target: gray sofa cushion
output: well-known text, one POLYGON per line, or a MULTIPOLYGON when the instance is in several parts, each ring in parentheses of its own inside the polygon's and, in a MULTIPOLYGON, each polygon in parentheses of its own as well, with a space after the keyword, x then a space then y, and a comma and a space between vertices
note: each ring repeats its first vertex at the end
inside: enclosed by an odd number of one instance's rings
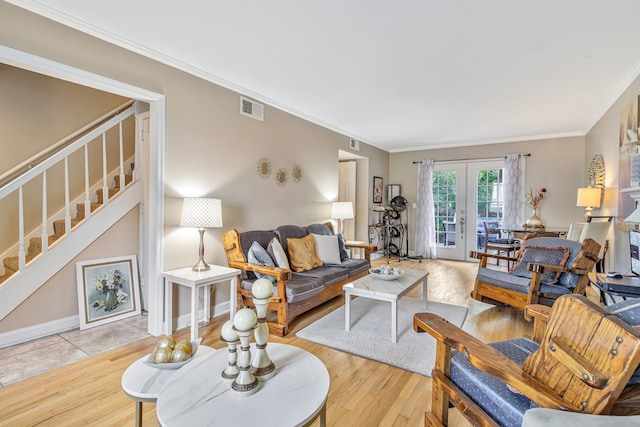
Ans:
MULTIPOLYGON (((305 300, 319 294, 324 288, 324 283, 320 277, 308 276, 303 276, 298 273, 292 273, 291 279, 286 282, 286 298, 289 303, 293 303, 305 300)), ((255 280, 243 280, 241 285, 243 289, 250 291, 255 280)), ((278 296, 276 287, 274 287, 274 296, 278 296)))
MULTIPOLYGON (((262 247, 266 248, 271 240, 276 236, 272 231, 254 230, 240 233, 240 244, 242 251, 248 261, 248 256, 249 250, 254 241, 259 243, 262 247)), ((252 280, 256 279, 257 276, 252 272, 241 270, 241 279, 252 280)))
POLYGON ((322 235, 333 235, 332 231, 327 225, 323 224, 312 224, 308 226, 307 225, 306 229, 308 233, 322 235))
POLYGON ((347 257, 347 258, 343 260, 339 267, 347 269, 349 272, 349 277, 353 277, 366 271, 370 269, 370 264, 368 260, 364 259, 352 259, 347 257))
POLYGON ((316 277, 322 279, 325 287, 330 286, 336 283, 346 279, 349 277, 349 270, 338 266, 322 266, 324 267, 315 268, 311 270, 296 273, 297 275, 305 277, 316 277))
MULTIPOLYGON (((462 354, 454 350, 452 352, 450 373, 452 381, 459 387, 476 403, 495 420, 503 426, 520 426, 525 411, 536 406, 531 400, 521 394, 512 391, 502 382, 487 374, 476 369, 462 354)), ((489 344, 510 359, 521 365, 527 357, 539 347, 537 343, 528 339, 522 338, 489 344)))
POLYGON ((285 252, 285 253, 289 254, 288 247, 287 239, 292 238, 296 239, 304 237, 309 234, 307 230, 303 227, 298 226, 294 225, 285 225, 279 227, 274 230, 274 232, 277 236, 285 252))

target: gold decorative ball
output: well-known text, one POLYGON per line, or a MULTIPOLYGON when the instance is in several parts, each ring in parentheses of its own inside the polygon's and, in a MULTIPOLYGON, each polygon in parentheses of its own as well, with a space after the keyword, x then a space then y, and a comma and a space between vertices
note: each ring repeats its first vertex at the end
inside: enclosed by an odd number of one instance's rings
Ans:
POLYGON ((170 349, 166 348, 159 348, 154 352, 153 361, 153 362, 158 364, 163 363, 170 363, 172 358, 172 352, 170 349))

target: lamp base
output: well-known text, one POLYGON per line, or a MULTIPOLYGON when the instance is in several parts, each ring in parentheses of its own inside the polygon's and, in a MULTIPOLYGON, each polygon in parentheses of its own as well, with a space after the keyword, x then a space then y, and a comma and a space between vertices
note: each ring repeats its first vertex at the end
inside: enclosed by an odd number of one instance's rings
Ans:
POLYGON ((193 266, 192 270, 195 271, 199 272, 200 271, 206 271, 210 270, 210 266, 202 259, 201 259, 193 266))

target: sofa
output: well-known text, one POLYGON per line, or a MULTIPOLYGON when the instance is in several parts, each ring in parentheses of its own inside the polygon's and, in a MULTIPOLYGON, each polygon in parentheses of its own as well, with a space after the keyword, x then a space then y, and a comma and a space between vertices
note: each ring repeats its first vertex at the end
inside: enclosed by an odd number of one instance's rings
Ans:
POLYGON ((375 246, 362 243, 347 244, 340 234, 334 234, 332 223, 304 226, 284 225, 272 230, 257 230, 242 232, 233 229, 222 234, 223 244, 229 267, 242 270, 237 291, 240 307, 253 306, 251 290, 254 282, 259 278, 266 278, 273 282, 274 290, 268 305, 267 322, 270 333, 284 337, 289 331, 291 319, 337 296, 342 294, 342 286, 369 273, 371 253, 376 250, 375 246), (364 258, 358 259, 350 257, 348 249, 357 249, 364 252, 364 258))

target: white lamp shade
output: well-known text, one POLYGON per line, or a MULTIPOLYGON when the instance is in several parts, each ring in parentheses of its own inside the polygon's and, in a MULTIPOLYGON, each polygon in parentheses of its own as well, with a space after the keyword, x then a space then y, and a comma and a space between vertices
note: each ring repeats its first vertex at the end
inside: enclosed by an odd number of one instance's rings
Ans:
POLYGON ((601 188, 588 187, 586 188, 579 188, 577 195, 577 207, 600 207, 600 205, 602 190, 601 188))
POLYGON ((223 226, 221 200, 212 198, 185 198, 183 202, 183 206, 180 226, 184 227, 203 228, 218 228, 223 226))
POLYGON ((350 219, 354 218, 353 206, 351 202, 332 202, 332 219, 350 219))

